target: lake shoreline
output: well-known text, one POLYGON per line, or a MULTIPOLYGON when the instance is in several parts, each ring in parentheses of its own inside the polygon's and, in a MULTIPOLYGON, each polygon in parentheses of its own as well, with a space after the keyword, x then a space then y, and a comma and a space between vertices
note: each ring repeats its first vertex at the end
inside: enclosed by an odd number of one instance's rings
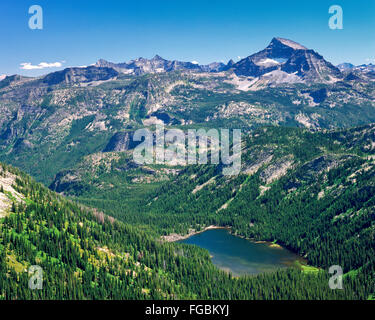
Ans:
POLYGON ((230 272, 235 276, 252 275, 275 270, 279 268, 287 268, 292 267, 304 271, 307 265, 307 261, 302 257, 293 251, 283 247, 274 241, 259 241, 255 239, 236 235, 232 227, 220 227, 211 225, 197 232, 191 229, 188 234, 182 235, 171 234, 166 239, 197 246, 208 250, 212 261, 219 269, 230 272), (196 233, 200 235, 195 237, 196 233), (205 231, 212 230, 208 232, 205 231))
POLYGON ((184 235, 173 233, 169 235, 163 236, 160 238, 164 241, 169 242, 177 242, 183 240, 185 240, 191 237, 209 230, 220 229, 225 229, 229 231, 232 235, 252 242, 258 244, 265 244, 270 247, 272 248, 279 249, 286 249, 292 252, 294 252, 293 251, 278 244, 274 241, 274 242, 262 240, 257 240, 253 238, 248 238, 244 236, 232 233, 231 231, 231 227, 229 226, 219 226, 211 225, 206 227, 199 231, 197 231, 193 229, 189 229, 189 230, 188 234, 184 235))
POLYGON ((193 229, 189 229, 188 234, 183 235, 175 233, 161 237, 161 240, 167 242, 176 242, 180 241, 185 240, 198 234, 200 234, 209 230, 224 229, 228 230, 230 234, 236 237, 244 239, 255 244, 263 244, 270 248, 278 250, 286 250, 296 255, 297 258, 292 262, 286 263, 287 267, 296 267, 304 272, 316 272, 320 269, 309 265, 309 263, 307 259, 291 249, 278 244, 276 240, 272 241, 258 240, 253 238, 249 238, 241 235, 235 234, 230 226, 219 226, 211 225, 206 227, 199 231, 193 229))
POLYGON ((266 244, 268 247, 281 250, 282 249, 287 250, 293 253, 299 257, 299 261, 308 266, 308 260, 295 251, 276 243, 276 241, 257 240, 253 238, 250 238, 240 235, 231 232, 232 228, 229 226, 219 226, 211 225, 206 227, 199 231, 193 229, 189 229, 188 234, 184 235, 179 234, 175 233, 161 237, 162 241, 169 242, 176 242, 180 241, 185 240, 191 237, 209 230, 222 229, 226 229, 234 236, 247 240, 256 244, 266 244))
POLYGON ((189 229, 189 230, 188 234, 184 235, 179 234, 175 233, 169 234, 171 235, 162 236, 161 239, 166 242, 175 242, 188 239, 189 238, 193 236, 204 232, 209 230, 220 229, 225 229, 230 230, 230 227, 226 227, 210 225, 211 226, 208 226, 199 231, 197 231, 193 229, 189 229))

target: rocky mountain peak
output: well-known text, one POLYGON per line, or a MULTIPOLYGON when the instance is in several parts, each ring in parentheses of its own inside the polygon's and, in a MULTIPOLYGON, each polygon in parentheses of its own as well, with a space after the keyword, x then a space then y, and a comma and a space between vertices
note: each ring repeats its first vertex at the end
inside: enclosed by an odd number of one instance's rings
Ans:
POLYGON ((232 67, 235 63, 233 59, 230 59, 227 64, 228 67, 232 67))
POLYGON ((294 41, 287 39, 278 37, 274 37, 276 38, 273 38, 269 46, 267 46, 272 48, 279 47, 287 47, 291 48, 295 50, 307 50, 309 49, 300 44, 294 41))
POLYGON ((157 61, 164 61, 166 60, 157 54, 152 58, 152 60, 157 61))
POLYGON ((109 64, 110 62, 104 59, 99 59, 96 63, 95 65, 98 66, 109 64))
POLYGON ((273 38, 269 45, 265 49, 254 54, 234 64, 232 68, 237 75, 256 77, 265 77, 263 80, 268 83, 277 82, 302 82, 306 81, 311 82, 331 82, 343 78, 340 70, 327 61, 320 55, 313 50, 309 49, 302 45, 289 39, 279 38, 273 38))

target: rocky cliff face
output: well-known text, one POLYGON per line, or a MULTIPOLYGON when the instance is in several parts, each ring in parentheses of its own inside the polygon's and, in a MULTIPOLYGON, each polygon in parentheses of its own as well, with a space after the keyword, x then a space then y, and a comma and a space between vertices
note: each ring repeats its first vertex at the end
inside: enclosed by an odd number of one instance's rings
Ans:
POLYGON ((98 81, 103 81, 115 78, 119 73, 112 68, 108 67, 100 67, 88 66, 90 67, 78 68, 69 68, 49 74, 42 79, 43 83, 48 85, 67 84, 83 83, 87 82, 98 81))
POLYGON ((291 40, 279 38, 274 38, 267 48, 240 61, 232 66, 233 71, 238 75, 257 77, 263 76, 274 71, 279 71, 279 76, 282 72, 291 75, 295 75, 299 78, 293 78, 289 77, 289 82, 292 78, 292 82, 306 81, 311 82, 330 82, 343 78, 340 70, 327 61, 320 55, 314 51, 307 48, 291 40))
POLYGON ((133 141, 133 138, 134 132, 117 132, 110 140, 109 142, 104 149, 103 152, 110 152, 115 151, 119 152, 123 151, 127 151, 136 147, 137 143, 133 141))

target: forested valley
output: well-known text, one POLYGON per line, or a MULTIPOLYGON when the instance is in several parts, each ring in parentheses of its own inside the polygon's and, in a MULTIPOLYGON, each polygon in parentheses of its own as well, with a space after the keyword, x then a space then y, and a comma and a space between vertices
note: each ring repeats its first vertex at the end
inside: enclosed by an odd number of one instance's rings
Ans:
MULTIPOLYGON (((130 197, 126 187, 111 190, 97 189, 88 176, 86 188, 72 184, 65 192, 70 200, 48 189, 14 167, 2 164, 0 170, 2 179, 14 178, 13 186, 18 198, 2 188, 1 192, 9 199, 11 206, 8 212, 0 221, 0 299, 7 299, 368 299, 374 296, 375 171, 373 151, 368 145, 368 137, 373 134, 373 125, 348 130, 316 132, 295 128, 269 127, 261 128, 249 134, 244 146, 242 173, 233 177, 222 176, 220 167, 210 165, 181 168, 178 173, 170 176, 167 181, 157 181, 152 187, 146 183, 136 185, 136 197, 130 197), (251 239, 273 241, 298 253, 308 260, 309 265, 255 276, 235 277, 214 267, 206 250, 183 244, 164 242, 162 237, 174 232, 185 235, 191 228, 198 231, 209 225, 230 227, 233 234, 251 239), (331 290, 328 286, 328 267, 339 264, 344 270, 344 290, 331 290), (28 290, 28 268, 32 265, 40 265, 44 272, 43 290, 28 290)), ((115 160, 109 169, 100 168, 94 179, 119 179, 130 171, 111 172, 118 164, 115 160)), ((126 179, 125 187, 132 186, 132 179, 126 179)))

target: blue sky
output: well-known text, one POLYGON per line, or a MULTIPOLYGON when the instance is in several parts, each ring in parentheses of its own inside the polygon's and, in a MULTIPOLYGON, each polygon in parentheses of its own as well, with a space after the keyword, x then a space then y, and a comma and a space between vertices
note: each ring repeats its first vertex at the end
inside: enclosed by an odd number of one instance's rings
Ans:
POLYGON ((35 0, 31 1, 17 0, 1 0, 0 5, 0 38, 2 42, 0 53, 0 74, 9 74, 40 75, 66 67, 88 65, 102 58, 115 62, 123 62, 139 57, 152 58, 156 53, 170 60, 195 61, 204 64, 214 61, 227 61, 232 58, 245 57, 266 47, 274 36, 289 38, 317 51, 334 64, 349 62, 356 64, 375 62, 375 0, 322 0, 306 1, 286 0, 282 1, 266 0, 229 1, 201 0, 128 1, 64 0, 35 0), (331 5, 341 5, 344 11, 344 30, 331 30, 328 26, 329 15, 328 10, 331 5), (29 17, 28 8, 35 3, 43 8, 43 30, 31 30, 28 26, 29 17), (37 65, 42 62, 62 66, 32 70, 21 69, 22 62, 37 65))

